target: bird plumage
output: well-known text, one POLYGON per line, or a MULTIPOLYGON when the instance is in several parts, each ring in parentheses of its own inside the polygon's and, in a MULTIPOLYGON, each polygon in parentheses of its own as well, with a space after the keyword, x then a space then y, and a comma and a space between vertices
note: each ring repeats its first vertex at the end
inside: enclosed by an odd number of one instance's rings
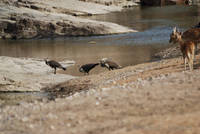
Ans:
POLYGON ((54 74, 56 74, 56 69, 59 68, 65 70, 67 69, 61 65, 61 64, 56 61, 52 60, 49 60, 49 61, 45 59, 45 63, 48 65, 52 68, 54 68, 54 74))
POLYGON ((89 74, 90 70, 91 70, 98 65, 100 64, 98 63, 89 63, 91 64, 86 64, 81 66, 79 69, 79 71, 85 73, 89 74))
POLYGON ((108 58, 104 58, 100 60, 100 63, 101 67, 105 67, 110 70, 119 69, 122 67, 113 61, 106 59, 108 58))

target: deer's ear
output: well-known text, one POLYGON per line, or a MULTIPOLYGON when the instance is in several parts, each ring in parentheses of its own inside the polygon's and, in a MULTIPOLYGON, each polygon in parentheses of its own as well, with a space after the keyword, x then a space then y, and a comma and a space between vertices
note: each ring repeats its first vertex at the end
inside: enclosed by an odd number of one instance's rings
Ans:
POLYGON ((175 33, 177 30, 175 26, 173 29, 173 33, 175 33))

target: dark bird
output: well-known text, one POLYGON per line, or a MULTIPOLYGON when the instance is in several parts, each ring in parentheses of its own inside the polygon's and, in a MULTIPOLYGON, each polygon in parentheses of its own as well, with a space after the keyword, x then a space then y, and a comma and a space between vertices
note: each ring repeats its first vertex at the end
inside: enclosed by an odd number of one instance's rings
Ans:
POLYGON ((67 69, 64 67, 59 63, 57 61, 51 60, 47 61, 49 60, 45 59, 45 63, 48 65, 52 68, 54 68, 54 74, 56 74, 56 69, 59 68, 65 70, 67 69))
POLYGON ((89 74, 89 71, 98 65, 100 64, 98 63, 89 63, 91 64, 86 64, 81 66, 79 69, 80 72, 89 74))
POLYGON ((105 67, 109 70, 120 69, 121 67, 121 66, 114 62, 107 59, 108 58, 104 58, 100 60, 100 63, 101 67, 105 67))

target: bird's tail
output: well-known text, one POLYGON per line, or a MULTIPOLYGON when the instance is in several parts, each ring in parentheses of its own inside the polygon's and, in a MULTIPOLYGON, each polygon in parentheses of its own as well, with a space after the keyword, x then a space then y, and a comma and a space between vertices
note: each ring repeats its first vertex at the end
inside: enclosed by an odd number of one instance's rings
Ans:
POLYGON ((101 63, 96 63, 92 66, 95 67, 101 63))
POLYGON ((66 70, 66 68, 64 67, 61 68, 64 70, 66 70))
POLYGON ((93 64, 96 66, 100 64, 101 63, 95 63, 97 64, 93 64))

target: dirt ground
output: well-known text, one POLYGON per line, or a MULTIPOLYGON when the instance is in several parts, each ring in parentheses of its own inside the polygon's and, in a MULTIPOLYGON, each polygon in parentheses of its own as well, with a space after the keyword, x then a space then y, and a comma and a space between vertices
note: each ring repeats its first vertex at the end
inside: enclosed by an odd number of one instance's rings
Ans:
POLYGON ((183 61, 181 57, 169 59, 165 59, 149 63, 146 63, 117 70, 104 72, 96 75, 92 75, 70 80, 70 81, 57 85, 53 87, 44 89, 56 93, 63 98, 58 98, 53 101, 49 101, 45 100, 32 103, 22 103, 16 106, 9 106, 1 107, 0 112, 0 134, 50 134, 106 134, 198 134, 200 130, 200 122, 199 118, 200 114, 200 85, 199 81, 200 77, 200 54, 198 54, 195 62, 194 71, 184 71, 183 61))

